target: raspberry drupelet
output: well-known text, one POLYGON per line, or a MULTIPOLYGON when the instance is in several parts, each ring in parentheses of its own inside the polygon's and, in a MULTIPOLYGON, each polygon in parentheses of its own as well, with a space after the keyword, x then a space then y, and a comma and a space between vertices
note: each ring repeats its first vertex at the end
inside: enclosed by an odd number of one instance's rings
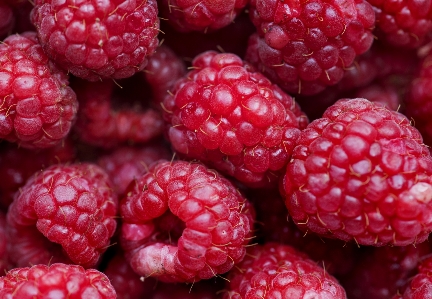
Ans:
POLYGON ((334 237, 347 241, 354 240, 359 244, 379 246, 388 245, 404 246, 424 242, 432 230, 432 158, 427 147, 423 144, 421 135, 404 115, 364 99, 342 99, 327 109, 322 118, 315 120, 301 133, 284 177, 284 184, 286 195, 286 205, 295 223, 303 230, 310 230, 323 236, 334 237))
POLYGON ((304 254, 297 251, 291 246, 271 242, 264 245, 260 245, 252 247, 248 250, 248 254, 245 258, 228 276, 227 290, 224 294, 223 299, 275 298, 285 298, 296 299, 319 298, 346 299, 345 291, 335 278, 330 275, 304 254))
POLYGON ((332 1, 315 0, 311 1, 272 1, 268 0, 262 1, 252 0, 250 7, 250 16, 257 29, 257 34, 251 36, 246 59, 251 62, 261 71, 282 88, 288 92, 302 94, 315 94, 323 90, 327 86, 333 85, 340 81, 345 70, 351 66, 356 56, 367 51, 373 42, 372 30, 375 22, 375 15, 371 5, 364 0, 332 1))
POLYGON ((8 249, 11 261, 20 267, 32 264, 48 264, 52 262, 60 262, 80 264, 84 267, 94 267, 98 262, 101 255, 110 244, 110 239, 114 234, 116 227, 115 217, 117 213, 118 203, 107 174, 99 167, 93 164, 83 163, 84 164, 54 165, 34 175, 16 195, 7 215, 7 225, 9 242, 8 249))
POLYGON ((261 74, 246 64, 236 55, 227 53, 219 54, 213 51, 207 51, 196 57, 192 64, 193 70, 184 78, 178 81, 172 93, 166 97, 162 104, 167 125, 167 134, 174 149, 182 156, 192 159, 197 159, 223 173, 231 176, 248 186, 261 187, 272 184, 277 181, 278 175, 288 162, 293 148, 302 128, 307 125, 308 120, 293 99, 261 74))
POLYGON ((37 0, 31 15, 32 21, 36 26, 40 42, 48 56, 66 70, 76 76, 91 81, 95 81, 105 78, 121 79, 129 77, 139 71, 143 70, 147 63, 147 57, 153 53, 159 43, 157 37, 159 26, 158 12, 156 0, 139 0, 135 1, 121 0, 95 1, 86 0, 78 2, 74 0, 57 1, 51 0, 37 0))
POLYGON ((0 45, 0 139, 18 143, 21 147, 30 148, 48 148, 60 143, 68 134, 75 119, 78 106, 75 93, 68 85, 68 76, 53 63, 48 58, 44 53, 35 32, 26 32, 20 35, 12 35, 5 39, 0 45))
POLYGON ((253 207, 230 182, 213 170, 207 168, 203 165, 184 161, 159 161, 151 166, 148 172, 134 182, 129 188, 126 196, 121 200, 120 211, 123 222, 120 237, 121 244, 132 267, 136 273, 145 277, 154 277, 164 282, 196 282, 202 279, 208 279, 228 271, 243 259, 246 252, 246 246, 251 239, 254 217, 253 207))
POLYGON ((229 25, 244 8, 248 4, 249 0, 206 0, 202 1, 198 0, 187 1, 179 0, 162 0, 158 3, 161 5, 161 13, 162 17, 166 18, 177 31, 183 32, 194 31, 207 32, 214 31, 229 25))
POLYGON ((16 268, 10 271, 4 276, 0 278, 0 298, 4 299, 8 298, 12 299, 25 298, 39 299, 52 298, 61 298, 78 299, 82 298, 105 299, 116 299, 116 293, 114 289, 106 275, 96 270, 92 269, 85 270, 83 267, 76 265, 68 265, 60 263, 56 263, 49 266, 45 265, 35 265, 31 267, 20 268, 16 268))

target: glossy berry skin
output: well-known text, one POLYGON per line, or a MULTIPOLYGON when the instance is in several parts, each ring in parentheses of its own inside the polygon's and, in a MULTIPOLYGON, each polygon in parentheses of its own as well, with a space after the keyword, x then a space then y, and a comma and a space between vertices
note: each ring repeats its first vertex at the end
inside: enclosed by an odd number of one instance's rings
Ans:
POLYGON ((213 170, 207 168, 203 165, 180 161, 160 161, 150 166, 149 171, 131 185, 126 196, 122 199, 120 210, 123 221, 120 239, 127 258, 135 272, 144 277, 154 277, 163 282, 196 282, 202 279, 208 279, 228 271, 236 264, 242 260, 246 252, 246 246, 251 237, 254 215, 252 206, 231 183, 213 170))
POLYGON ((364 99, 342 99, 327 109, 322 118, 315 120, 302 132, 295 149, 284 179, 287 207, 296 224, 303 230, 310 230, 323 236, 334 237, 347 241, 354 240, 359 244, 379 246, 388 245, 404 246, 424 242, 432 229, 432 193, 431 176, 432 158, 419 133, 405 116, 364 99))
POLYGON ((37 0, 31 16, 37 30, 39 39, 47 55, 64 69, 76 76, 91 81, 95 81, 105 78, 121 79, 129 77, 139 71, 143 70, 147 63, 147 57, 153 53, 159 43, 157 37, 159 26, 158 12, 156 0, 143 0, 131 1, 113 0, 98 2, 88 0, 77 2, 73 0, 62 1, 44 0, 37 0))
POLYGON ((43 265, 35 265, 31 267, 21 268, 16 268, 10 271, 4 276, 0 278, 0 299, 30 298, 34 299, 53 298, 59 298, 78 299, 83 298, 112 299, 116 299, 116 293, 108 278, 102 273, 93 269, 86 270, 80 266, 76 265, 68 265, 60 263, 56 263, 49 266, 43 265))
POLYGON ((356 56, 367 51, 371 45, 373 40, 372 29, 375 22, 375 16, 371 5, 364 0, 351 0, 342 2, 317 0, 304 2, 297 0, 287 2, 266 0, 262 1, 252 0, 250 8, 251 19, 257 29, 257 34, 251 37, 246 59, 254 64, 261 71, 287 92, 302 94, 315 94, 321 91, 327 86, 333 85, 340 81, 346 68, 350 67, 356 56))
POLYGON ((20 267, 31 264, 47 264, 58 261, 77 264, 87 267, 94 267, 98 262, 101 255, 110 244, 110 239, 113 235, 116 228, 117 200, 108 177, 104 171, 96 165, 83 163, 84 164, 54 165, 36 174, 28 180, 26 184, 16 196, 9 209, 7 216, 10 260, 20 267))
POLYGON ((309 122, 294 100, 261 74, 255 71, 234 54, 219 54, 210 50, 196 57, 192 64, 194 70, 188 73, 186 77, 178 81, 171 95, 167 96, 163 102, 164 116, 167 124, 168 136, 173 148, 182 156, 192 159, 197 159, 223 173, 231 176, 248 186, 260 187, 275 183, 278 175, 288 162, 295 142, 301 130, 309 122))
POLYGON ((209 32, 220 29, 230 24, 243 9, 248 4, 249 0, 206 0, 202 1, 196 0, 189 1, 175 0, 161 0, 159 3, 161 7, 162 16, 167 19, 176 30, 182 32, 194 31, 209 32))
POLYGON ((11 35, 0 44, 0 97, 1 101, 0 118, 0 139, 18 143, 21 147, 30 148, 48 148, 60 143, 68 134, 75 119, 78 106, 75 93, 68 85, 68 76, 47 58, 43 51, 34 32, 27 32, 20 35, 11 35))
POLYGON ((398 47, 415 48, 421 46, 424 42, 428 40, 427 36, 432 29, 432 2, 428 0, 417 1, 409 0, 404 0, 395 2, 386 0, 367 0, 373 6, 376 16, 376 28, 375 33, 378 39, 383 40, 388 43, 398 47))
POLYGON ((248 250, 248 254, 242 262, 228 276, 227 291, 222 298, 227 299, 271 298, 307 299, 308 298, 322 298, 345 299, 346 295, 343 287, 339 284, 335 278, 330 275, 304 254, 297 251, 291 246, 271 242, 266 244, 252 247, 248 250))

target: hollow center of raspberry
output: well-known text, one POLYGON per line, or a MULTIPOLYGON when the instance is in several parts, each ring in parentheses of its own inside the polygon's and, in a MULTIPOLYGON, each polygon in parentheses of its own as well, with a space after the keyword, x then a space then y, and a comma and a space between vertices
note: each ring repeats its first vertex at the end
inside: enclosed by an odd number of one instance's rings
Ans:
POLYGON ((185 223, 178 218, 178 217, 171 213, 168 209, 163 215, 154 220, 154 223, 156 227, 157 235, 155 236, 156 240, 176 246, 178 240, 182 234, 185 227, 185 223))

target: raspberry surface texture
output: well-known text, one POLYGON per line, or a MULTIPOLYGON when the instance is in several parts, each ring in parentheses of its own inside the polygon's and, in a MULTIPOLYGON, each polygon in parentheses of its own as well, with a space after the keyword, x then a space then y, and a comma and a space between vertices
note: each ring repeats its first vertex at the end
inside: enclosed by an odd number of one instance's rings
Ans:
POLYGON ((432 158, 419 133, 405 116, 365 99, 342 99, 327 109, 322 118, 313 121, 302 133, 294 150, 292 159, 288 166, 284 182, 286 197, 285 203, 295 223, 303 230, 310 230, 323 236, 334 237, 347 241, 354 240, 359 244, 379 246, 386 245, 404 246, 424 242, 432 229, 432 194, 431 175, 432 158))
POLYGON ((372 29, 375 23, 375 15, 372 7, 366 0, 330 1, 324 1, 318 0, 302 2, 297 0, 287 2, 283 1, 266 1, 251 0, 250 11, 251 19, 257 29, 257 33, 250 38, 246 59, 254 64, 261 71, 287 92, 302 94, 315 94, 323 90, 327 86, 333 85, 341 80, 344 70, 351 66, 356 56, 365 52, 370 48, 373 40, 372 29))
POLYGON ((77 264, 87 267, 94 267, 98 262, 101 255, 110 244, 110 239, 113 235, 116 228, 117 198, 107 175, 101 168, 93 164, 83 163, 84 164, 54 165, 34 175, 17 194, 9 209, 7 216, 10 260, 20 267, 32 264, 46 264, 58 261, 77 264))
POLYGON ((9 299, 17 299, 30 298, 34 299, 51 298, 57 298, 82 299, 86 298, 103 299, 116 299, 116 293, 108 278, 102 273, 93 269, 86 270, 80 266, 56 263, 49 266, 43 265, 35 265, 31 267, 20 268, 16 268, 10 271, 4 276, 0 278, 0 298, 9 299))
POLYGON ((222 28, 230 24, 243 9, 248 4, 249 0, 206 0, 202 1, 196 0, 189 1, 175 0, 162 0, 158 3, 161 5, 161 15, 168 20, 173 27, 178 31, 183 32, 193 31, 208 32, 222 28))
POLYGON ((192 64, 194 70, 188 73, 186 77, 178 81, 171 95, 167 96, 162 104, 167 125, 167 133, 173 148, 183 157, 199 160, 225 174, 233 177, 249 186, 260 187, 275 183, 279 174, 289 161, 293 148, 302 128, 309 122, 293 99, 261 74, 255 71, 234 54, 219 54, 210 50, 196 57, 192 64))
POLYGON ((228 271, 236 264, 242 260, 246 252, 246 246, 251 238, 254 215, 252 206, 229 181, 222 177, 213 170, 207 169, 204 165, 180 161, 169 162, 161 161, 152 165, 149 171, 131 185, 126 195, 122 200, 120 208, 123 221, 120 238, 122 247, 126 252, 126 256, 135 272, 145 277, 154 277, 164 282, 196 282, 202 279, 208 279, 228 271))
POLYGON ((118 79, 132 76, 136 72, 143 70, 147 63, 147 57, 154 52, 158 44, 157 36, 159 28, 158 10, 156 0, 143 0, 133 1, 123 0, 93 1, 87 0, 78 2, 74 0, 61 1, 45 0, 37 0, 31 15, 32 21, 36 26, 39 39, 47 55, 67 71, 78 77, 92 81, 108 78, 118 79))
POLYGON ((27 32, 20 35, 11 35, 0 44, 0 97, 1 101, 0 118, 0 139, 18 143, 21 147, 30 148, 48 148, 60 143, 68 134, 75 119, 78 106, 75 93, 68 85, 68 76, 47 58, 43 51, 34 32, 27 32))
POLYGON ((248 250, 248 254, 242 262, 228 276, 229 282, 227 285, 228 292, 224 293, 223 299, 271 298, 286 298, 295 299, 318 298, 346 299, 346 295, 343 288, 334 277, 326 273, 324 269, 318 266, 304 254, 297 251, 291 246, 274 243, 266 243, 268 244, 255 246, 248 250))

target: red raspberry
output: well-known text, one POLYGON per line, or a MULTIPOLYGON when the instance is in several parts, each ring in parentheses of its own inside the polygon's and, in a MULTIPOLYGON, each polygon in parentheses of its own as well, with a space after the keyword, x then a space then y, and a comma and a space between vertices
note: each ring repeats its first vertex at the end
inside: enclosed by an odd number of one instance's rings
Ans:
POLYGON ((363 99, 343 99, 327 109, 322 118, 314 121, 301 133, 293 153, 293 158, 289 163, 284 181, 286 194, 286 204, 293 219, 301 228, 310 230, 323 236, 336 237, 343 240, 354 240, 360 244, 380 246, 388 244, 402 246, 425 241, 432 230, 432 158, 419 133, 404 115, 363 99))
POLYGON ((99 260, 101 254, 105 251, 116 228, 117 199, 113 191, 107 174, 98 166, 91 164, 72 164, 70 165, 54 165, 35 175, 28 180, 26 184, 16 196, 7 213, 10 259, 19 267, 31 264, 47 264, 53 261, 64 261, 70 263, 69 259, 74 263, 89 267, 95 266, 99 260))
POLYGON ((158 44, 157 36, 159 28, 158 10, 156 0, 143 0, 135 1, 109 0, 100 2, 87 0, 77 2, 73 0, 62 1, 48 0, 36 0, 34 9, 31 18, 37 29, 39 39, 47 55, 67 71, 78 77, 92 81, 96 81, 102 78, 112 78, 117 79, 130 77, 135 73, 144 69, 147 63, 147 57, 154 52, 158 44))
POLYGON ((251 205, 230 182, 213 171, 200 164, 193 164, 183 161, 166 162, 161 161, 152 165, 149 171, 131 185, 130 190, 122 201, 120 209, 123 222, 121 233, 121 243, 135 272, 146 277, 153 276, 164 282, 195 282, 203 279, 207 279, 226 272, 243 259, 245 252, 245 247, 251 238, 253 222, 253 210, 251 205))
POLYGON ((376 29, 374 33, 376 34, 378 38, 398 47, 402 46, 404 47, 415 48, 421 46, 424 42, 426 37, 432 30, 432 3, 428 0, 417 1, 409 0, 392 1, 386 0, 367 0, 374 8, 376 16, 376 29))
POLYGON ((168 135, 174 149, 182 155, 194 159, 198 159, 216 169, 235 178, 245 184, 256 187, 267 185, 277 180, 278 175, 288 162, 296 140, 307 123, 307 119, 293 99, 278 88, 261 74, 253 70, 234 54, 219 54, 211 50, 196 57, 192 64, 193 70, 184 78, 178 81, 172 95, 166 97, 162 105, 165 111, 164 116, 168 124, 168 135))
POLYGON ((0 276, 8 270, 8 263, 7 246, 8 242, 6 230, 6 216, 0 210, 0 276))
POLYGON ((0 39, 2 39, 11 33, 11 31, 14 25, 15 21, 14 13, 12 9, 8 4, 3 1, 0 1, 0 39))
POLYGON ((172 155, 166 147, 161 144, 155 143, 154 144, 150 144, 140 147, 124 147, 118 148, 111 153, 103 156, 99 158, 98 163, 107 173, 114 185, 114 190, 118 195, 122 195, 128 186, 133 180, 138 178, 148 170, 148 166, 154 162, 161 159, 169 159, 172 155))
POLYGON ((205 0, 201 1, 197 0, 188 1, 178 0, 163 0, 158 3, 161 5, 161 13, 163 17, 167 19, 176 30, 181 32, 196 31, 207 32, 216 30, 224 27, 233 22, 236 17, 242 10, 248 4, 249 0, 205 0))
POLYGON ((81 140, 89 144, 107 148, 111 148, 126 142, 143 143, 162 135, 163 127, 163 120, 161 114, 154 109, 147 109, 140 103, 134 107, 115 107, 115 105, 120 106, 124 106, 122 97, 116 101, 115 94, 116 89, 113 82, 109 81, 99 82, 86 82, 79 79, 74 85, 81 107, 79 111, 77 123, 75 129, 81 140))
POLYGON ((427 299, 432 298, 432 258, 429 257, 420 264, 419 269, 419 273, 411 278, 409 285, 403 293, 403 295, 397 295, 392 299, 427 299))
POLYGON ((109 280, 103 273, 93 269, 86 270, 80 266, 57 263, 50 266, 42 265, 37 265, 30 267, 13 269, 6 274, 6 276, 0 277, 0 298, 23 298, 41 299, 50 298, 66 298, 75 299, 79 298, 108 299, 116 299, 116 293, 109 280))
POLYGON ((274 298, 321 298, 346 299, 345 291, 333 277, 306 256, 289 246, 275 243, 268 243, 264 245, 252 247, 243 261, 232 271, 228 277, 230 281, 227 287, 228 291, 224 295, 224 299, 274 298))
POLYGON ((393 247, 369 248, 362 255, 357 257, 357 264, 354 270, 342 279, 342 284, 345 288, 350 299, 388 299, 405 285, 417 267, 419 262, 424 257, 430 252, 430 246, 428 242, 424 242, 415 246, 393 247))
POLYGON ((246 57, 250 61, 285 90, 289 92, 301 94, 315 94, 323 90, 326 86, 333 85, 340 81, 346 68, 351 66, 356 56, 365 52, 370 48, 373 40, 372 29, 375 22, 375 16, 371 5, 364 0, 330 1, 315 0, 302 2, 297 0, 287 2, 267 0, 263 1, 251 0, 250 16, 258 31, 257 35, 252 36, 246 57))
POLYGON ((24 148, 47 148, 59 143, 69 132, 75 118, 78 104, 75 94, 68 85, 68 77, 51 62, 47 58, 37 40, 36 34, 32 32, 27 32, 20 35, 11 35, 0 44, 0 99, 2 99, 0 113, 0 138, 19 143, 24 148))
POLYGON ((0 151, 0 209, 6 210, 11 203, 15 194, 26 182, 33 174, 53 164, 71 162, 75 157, 75 150, 70 140, 66 138, 65 142, 48 149, 42 149, 37 151, 28 149, 17 148, 15 144, 6 144, 0 151))

